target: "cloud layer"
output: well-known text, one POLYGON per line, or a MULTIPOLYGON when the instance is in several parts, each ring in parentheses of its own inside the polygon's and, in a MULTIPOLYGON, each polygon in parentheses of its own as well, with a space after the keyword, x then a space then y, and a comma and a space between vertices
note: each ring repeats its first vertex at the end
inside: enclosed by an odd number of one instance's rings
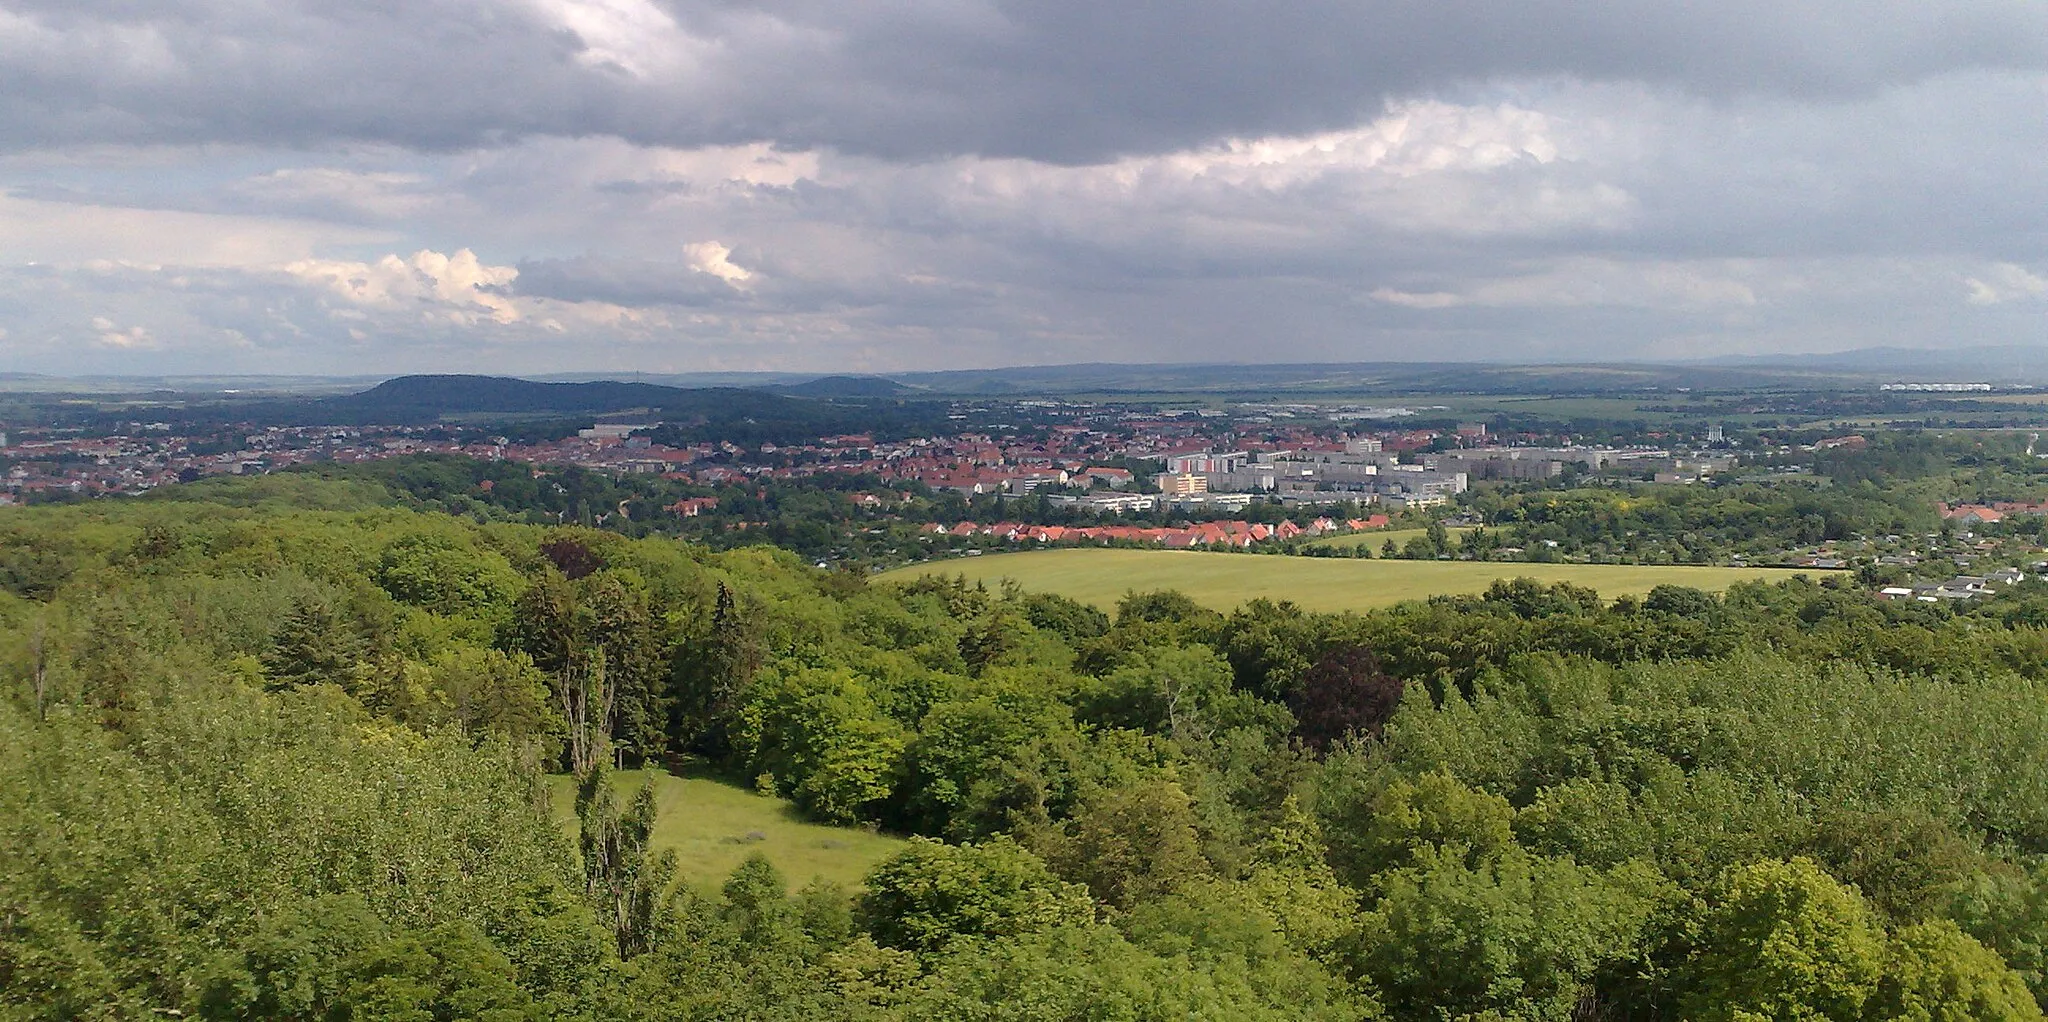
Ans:
POLYGON ((435 0, 382 4, 197 0, 0 0, 0 368, 79 372, 782 368, 873 369, 1105 359, 1597 358, 2048 341, 2048 6, 1983 0, 1883 10, 1847 3, 1433 2, 1172 4, 614 0, 435 0))
POLYGON ((1075 162, 1198 146, 1227 137, 1338 130, 1371 115, 1388 95, 1543 76, 1640 81, 1707 95, 1858 96, 1958 71, 2048 68, 2048 10, 2029 0, 1954 0, 1936 5, 1891 5, 1875 18, 1869 5, 1842 0, 1751 0, 1679 5, 1638 0, 1310 0, 1282 5, 1219 0, 1123 5, 1086 0, 916 0, 909 2, 654 0, 419 0, 386 4, 221 0, 13 0, 0 11, 0 81, 8 138, 19 144, 94 141, 321 145, 341 138, 431 149, 461 149, 525 135, 614 135, 639 144, 681 146, 773 140, 786 145, 917 159, 973 153, 1075 162))

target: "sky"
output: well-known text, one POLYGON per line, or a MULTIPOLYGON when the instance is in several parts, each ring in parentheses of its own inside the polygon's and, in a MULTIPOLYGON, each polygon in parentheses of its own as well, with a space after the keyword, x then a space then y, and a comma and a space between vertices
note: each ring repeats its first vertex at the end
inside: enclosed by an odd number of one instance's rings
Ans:
POLYGON ((0 371, 70 374, 734 371, 862 372, 1085 362, 1551 361, 1654 360, 1738 354, 2048 344, 2048 4, 2037 0, 1662 0, 142 0, 0 0, 0 371))

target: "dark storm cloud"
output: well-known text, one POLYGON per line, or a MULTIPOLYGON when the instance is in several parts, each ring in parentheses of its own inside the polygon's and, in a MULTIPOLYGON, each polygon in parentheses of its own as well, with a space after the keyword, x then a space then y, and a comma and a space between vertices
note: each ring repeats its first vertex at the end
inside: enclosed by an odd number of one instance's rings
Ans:
POLYGON ((639 0, 277 0, 259 5, 232 0, 0 0, 0 140, 13 147, 84 142, 382 142, 423 149, 470 148, 524 135, 612 134, 641 143, 688 146, 761 140, 910 159, 969 152, 1069 161, 1177 149, 1226 136, 1302 132, 1349 126, 1376 111, 1387 96, 1542 76, 1645 81, 1707 96, 1843 97, 1966 70, 2048 67, 2048 6, 2033 0, 1978 0, 1882 5, 1835 0, 1677 4, 1639 0, 1460 0, 1132 3, 1073 0, 723 3, 639 0))

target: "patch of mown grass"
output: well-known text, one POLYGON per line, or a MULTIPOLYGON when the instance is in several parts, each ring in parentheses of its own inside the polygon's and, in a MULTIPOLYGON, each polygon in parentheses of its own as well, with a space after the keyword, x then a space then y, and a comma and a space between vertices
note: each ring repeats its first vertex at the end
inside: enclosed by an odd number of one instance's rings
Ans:
MULTIPOLYGON (((766 856, 796 889, 817 876, 855 889, 874 866, 903 846, 902 838, 861 829, 826 826, 805 820, 787 800, 765 796, 724 781, 701 777, 679 777, 660 771, 618 771, 613 777, 621 804, 629 802, 642 784, 651 781, 655 786, 658 814, 652 844, 676 852, 681 882, 706 891, 715 891, 744 859, 757 851, 766 856)), ((548 778, 554 807, 565 828, 574 831, 574 779, 565 775, 548 778)))

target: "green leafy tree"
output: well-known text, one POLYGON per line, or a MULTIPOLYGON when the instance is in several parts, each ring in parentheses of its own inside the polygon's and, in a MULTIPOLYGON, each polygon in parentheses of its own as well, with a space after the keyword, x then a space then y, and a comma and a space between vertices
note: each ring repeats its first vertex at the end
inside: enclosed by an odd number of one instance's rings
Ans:
POLYGON ((1065 823, 1046 851, 1048 862, 1063 878, 1082 883, 1099 902, 1124 911, 1161 897, 1210 872, 1210 866, 1203 854, 1197 819, 1191 799, 1178 783, 1166 778, 1157 778, 1099 791, 1084 803, 1074 817, 1065 823))
POLYGON ((1315 817, 1307 812, 1291 794, 1282 801, 1280 817, 1259 844, 1239 889, 1272 916, 1279 931, 1295 946, 1323 961, 1335 960, 1341 947, 1352 938, 1358 925, 1359 894, 1341 883, 1329 863, 1321 828, 1315 817))
POLYGON ((453 724, 461 733, 477 736, 497 733, 520 745, 558 735, 563 724, 553 705, 547 680, 524 654, 467 646, 442 651, 426 666, 435 705, 435 718, 453 724))
POLYGON ((883 946, 923 952, 938 951, 959 937, 1009 937, 1064 925, 1087 924, 1093 916, 1085 888, 1058 879, 1043 861, 1005 836, 979 844, 949 845, 928 839, 914 839, 906 849, 881 864, 869 876, 856 912, 864 925, 883 946))
POLYGON ((420 933, 390 926, 375 915, 358 895, 339 895, 309 901, 265 922, 231 965, 209 979, 201 996, 200 1018, 290 1022, 303 1019, 474 1019, 480 1022, 523 1022, 544 1017, 528 992, 520 987, 515 965, 471 924, 450 922, 420 933))
POLYGON ((1888 961, 1876 993, 1866 1010, 1866 1018, 1887 1022, 2038 1022, 2044 1014, 2020 976, 1995 953, 1976 941, 1947 919, 1902 928, 1891 940, 1888 961))
POLYGON ((728 923, 735 927, 741 940, 749 944, 764 947, 790 943, 801 936, 800 919, 787 894, 787 881, 766 857, 757 852, 748 856, 727 879, 722 889, 724 904, 720 913, 728 923))
POLYGON ((1440 521, 1432 521, 1427 528, 1423 538, 1426 542, 1431 557, 1441 556, 1452 552, 1452 542, 1447 529, 1440 521))
POLYGON ((1362 920, 1355 966, 1372 984, 1394 1018, 1473 1017, 1491 1011, 1502 1017, 1565 1022, 1590 999, 1592 980, 1601 970, 1637 955, 1652 906, 1645 878, 1617 880, 1566 861, 1539 858, 1514 850, 1477 866, 1426 849, 1414 863, 1382 879, 1383 896, 1362 920))
POLYGON ((1068 705, 1049 694, 1018 685, 970 698, 939 702, 924 715, 904 752, 895 820, 907 831, 965 839, 1050 822, 1075 800, 1086 747, 1068 705))
POLYGON ((1352 877, 1361 881, 1429 856, 1459 860, 1476 865, 1502 854, 1514 844, 1513 830, 1514 811, 1506 799, 1465 786, 1447 773, 1434 772, 1392 782, 1369 805, 1346 859, 1352 877))
POLYGON ((642 785, 627 810, 618 810, 609 772, 600 764, 580 777, 576 801, 586 894, 602 922, 613 934, 620 956, 630 958, 650 950, 663 926, 662 900, 673 881, 676 869, 674 853, 650 847, 657 811, 652 785, 642 785))
POLYGON ((518 599, 511 628, 512 643, 525 652, 540 670, 550 675, 556 675, 576 665, 583 655, 585 622, 579 620, 581 608, 576 590, 564 576, 543 569, 533 579, 518 599))
POLYGON ((1331 620, 1307 614, 1292 602, 1258 598, 1232 612, 1223 635, 1222 650, 1229 660, 1237 687, 1271 701, 1281 701, 1294 688, 1297 680, 1316 660, 1320 651, 1331 639, 1331 620))
POLYGON ((1940 910, 1969 875, 1981 865, 1980 857, 1954 830, 1922 809, 1870 810, 1840 809, 1821 814, 1812 844, 1813 854, 1832 874, 1854 885, 1872 905, 1893 919, 1906 922, 1919 921, 1940 910))
POLYGON ((2040 1003, 2048 1004, 2048 883, 2043 875, 2048 869, 2038 862, 2029 863, 2025 869, 2009 866, 1983 870, 1963 881, 1948 907, 1951 915, 1972 937, 1996 950, 2022 977, 2040 1003))
POLYGON ((1218 617, 1217 613, 1201 606, 1187 595, 1173 590, 1162 590, 1140 593, 1130 592, 1118 602, 1116 624, 1120 626, 1136 622, 1185 624, 1210 621, 1218 617))
POLYGON ((1705 1020, 1785 1019, 1848 1022, 1860 1021, 1886 970, 1886 938, 1879 920, 1855 891, 1837 882, 1810 859, 1796 858, 1789 861, 1765 861, 1731 869, 1717 884, 1700 922, 1696 948, 1687 972, 1686 1017, 1705 1020))
POLYGON ((1283 732, 1286 717, 1270 704, 1233 689, 1230 665, 1207 646, 1165 646, 1152 648, 1140 660, 1101 679, 1081 701, 1081 713, 1094 722, 1151 731, 1193 746, 1234 727, 1250 727, 1283 732))
POLYGON ((374 575, 377 584, 399 601, 443 615, 472 615, 495 622, 509 613, 524 583, 500 553, 470 547, 444 535, 416 534, 399 539, 384 550, 374 575))
POLYGON ((1720 601, 1713 594, 1695 588, 1666 584, 1662 584, 1652 588, 1643 601, 1643 609, 1652 612, 1669 614, 1681 617, 1704 619, 1719 609, 1720 601))
POLYGON ((1108 616, 1093 606, 1052 593, 1033 593, 1023 597, 1021 602, 1026 617, 1036 628, 1057 634, 1072 645, 1099 637, 1108 631, 1110 624, 1108 616))
POLYGON ((737 739, 746 756, 749 774, 773 776, 780 792, 817 817, 831 822, 849 823, 873 817, 880 804, 891 795, 893 781, 908 739, 900 725, 880 711, 866 681, 845 668, 805 670, 789 676, 772 675, 756 688, 742 714, 737 739))

